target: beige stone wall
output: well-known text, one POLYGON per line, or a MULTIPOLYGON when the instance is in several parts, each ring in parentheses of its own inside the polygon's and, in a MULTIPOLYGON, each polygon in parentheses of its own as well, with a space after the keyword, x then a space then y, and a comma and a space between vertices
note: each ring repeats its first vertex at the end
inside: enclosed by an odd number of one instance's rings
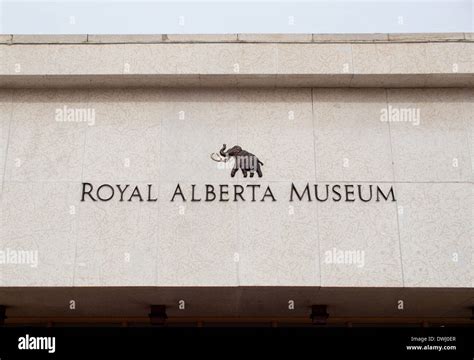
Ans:
POLYGON ((147 35, 106 36, 94 35, 52 36, 4 35, 0 40, 0 85, 5 87, 84 86, 172 86, 213 87, 217 86, 238 87, 400 87, 473 87, 474 59, 474 42, 471 33, 461 34, 429 34, 319 35, 315 34, 281 35, 236 34, 232 35, 147 35))
MULTIPOLYGON (((126 54, 138 56, 131 69, 142 68, 141 76, 164 66, 179 80, 180 63, 187 60, 187 74, 223 74, 236 56, 228 45, 219 43, 222 58, 210 49, 200 48, 202 61, 193 65, 185 46, 169 44, 169 51, 178 54, 174 58, 149 45, 53 45, 7 45, 1 56, 8 58, 0 101, 0 175, 2 179, 0 217, 0 249, 38 251, 38 266, 0 264, 0 286, 258 286, 433 287, 473 287, 473 137, 474 92, 473 88, 380 88, 238 87, 147 87, 133 88, 101 86, 69 88, 45 87, 41 79, 32 89, 22 88, 10 69, 17 60, 26 74, 60 76, 79 81, 70 74, 81 76, 120 71, 126 54), (291 184, 353 184, 393 186, 397 202, 288 202, 291 184), (193 184, 200 188, 207 184, 249 184, 271 185, 278 202, 170 202, 177 182, 187 189, 193 184), (141 185, 154 184, 158 197, 158 202, 80 202, 81 182, 141 185), (258 156, 264 162, 262 178, 244 179, 240 172, 232 179, 229 170, 210 160, 209 153, 218 151, 222 144, 239 145, 258 156), (364 251, 364 265, 328 263, 326 254, 334 250, 364 251), (69 122, 56 119, 58 109, 93 109, 95 121, 69 122), (383 109, 413 110, 420 117, 405 121, 383 121, 383 109), (81 57, 81 46, 87 47, 88 58, 81 57)), ((350 68, 353 73, 362 68, 368 82, 371 74, 397 74, 393 81, 403 81, 405 74, 426 75, 422 68, 427 64, 447 76, 444 66, 453 59, 466 59, 460 67, 471 83, 474 63, 467 43, 441 43, 436 51, 429 43, 399 44, 390 57, 392 65, 379 56, 388 56, 384 46, 354 43, 339 45, 323 44, 325 51, 335 45, 334 61, 302 47, 296 53, 289 49, 300 44, 238 45, 239 56, 252 58, 248 80, 258 84, 258 74, 285 72, 308 76, 337 73, 345 60, 359 65, 350 68), (274 51, 278 51, 278 70, 272 69, 274 51)))

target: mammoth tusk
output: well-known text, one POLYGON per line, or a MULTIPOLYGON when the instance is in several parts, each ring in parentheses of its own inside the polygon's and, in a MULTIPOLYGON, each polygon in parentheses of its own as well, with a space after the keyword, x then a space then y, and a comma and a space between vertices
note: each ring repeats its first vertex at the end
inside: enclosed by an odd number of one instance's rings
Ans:
POLYGON ((211 153, 210 156, 213 161, 220 162, 225 162, 228 160, 215 153, 211 153))

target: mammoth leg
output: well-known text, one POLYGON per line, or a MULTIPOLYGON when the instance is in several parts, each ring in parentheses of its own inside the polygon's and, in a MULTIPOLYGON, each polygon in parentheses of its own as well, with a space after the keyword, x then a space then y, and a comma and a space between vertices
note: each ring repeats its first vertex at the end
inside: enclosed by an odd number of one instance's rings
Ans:
POLYGON ((250 176, 251 178, 254 177, 254 173, 255 174, 253 170, 250 172, 250 176))
POLYGON ((263 174, 262 173, 260 164, 258 162, 257 169, 257 173, 259 177, 262 177, 263 174))
POLYGON ((234 177, 236 173, 239 169, 239 165, 237 161, 237 158, 234 163, 233 168, 231 172, 231 177, 234 177))
POLYGON ((243 176, 246 177, 247 177, 247 170, 243 169, 242 168, 243 176))

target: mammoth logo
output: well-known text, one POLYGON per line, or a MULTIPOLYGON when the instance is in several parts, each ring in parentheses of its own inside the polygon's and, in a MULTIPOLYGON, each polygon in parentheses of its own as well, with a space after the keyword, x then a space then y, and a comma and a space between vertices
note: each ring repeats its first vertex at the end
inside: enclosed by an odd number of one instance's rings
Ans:
POLYGON ((223 144, 222 148, 220 149, 219 154, 215 153, 211 153, 211 159, 217 162, 226 162, 233 158, 234 158, 234 165, 231 171, 231 177, 234 177, 239 168, 242 172, 245 178, 249 172, 251 178, 257 171, 258 176, 262 178, 262 172, 261 167, 263 164, 255 155, 244 150, 238 145, 234 146, 226 151, 226 144, 223 144))

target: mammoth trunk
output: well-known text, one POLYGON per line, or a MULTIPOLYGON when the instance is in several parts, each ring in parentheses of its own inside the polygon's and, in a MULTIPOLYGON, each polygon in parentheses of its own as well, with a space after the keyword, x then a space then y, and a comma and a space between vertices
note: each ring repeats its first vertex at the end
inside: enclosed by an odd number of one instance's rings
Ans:
POLYGON ((223 145, 223 146, 220 151, 221 152, 219 152, 221 156, 226 157, 227 157, 227 155, 225 151, 226 147, 226 145, 223 145))

